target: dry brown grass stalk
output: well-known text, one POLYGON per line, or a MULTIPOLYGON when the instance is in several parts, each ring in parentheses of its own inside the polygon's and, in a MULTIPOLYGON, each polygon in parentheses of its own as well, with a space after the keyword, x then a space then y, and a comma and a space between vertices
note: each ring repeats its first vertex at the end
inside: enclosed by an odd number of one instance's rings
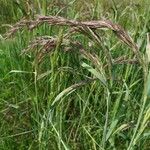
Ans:
MULTIPOLYGON (((70 37, 73 33, 79 32, 82 34, 88 34, 88 31, 90 31, 95 40, 99 42, 99 44, 102 44, 102 42, 100 38, 96 33, 96 29, 101 28, 107 28, 112 30, 117 36, 120 40, 129 46, 130 46, 138 60, 143 67, 143 68, 145 72, 145 64, 141 54, 137 46, 133 41, 132 39, 122 27, 116 24, 115 24, 108 20, 99 20, 93 21, 95 20, 89 21, 79 21, 68 19, 62 17, 56 16, 43 16, 37 15, 39 16, 36 16, 35 20, 28 20, 24 19, 24 18, 13 26, 5 35, 6 38, 8 38, 16 32, 21 29, 25 27, 27 27, 31 30, 42 24, 46 23, 50 25, 68 26, 71 28, 70 32, 66 33, 63 37, 63 40, 61 45, 65 45, 67 39, 68 41, 70 37)), ((35 40, 28 46, 27 51, 30 49, 33 49, 39 45, 41 46, 41 48, 38 53, 38 56, 40 60, 43 56, 45 54, 49 52, 54 48, 56 47, 57 39, 58 38, 49 37, 51 38, 40 37, 42 38, 38 38, 35 40)), ((111 55, 109 51, 105 46, 104 48, 105 49, 104 51, 106 56, 108 60, 108 65, 111 69, 112 61, 111 55)), ((136 62, 134 61, 121 61, 124 62, 136 62)))
MULTIPOLYGON (((38 51, 36 52, 36 56, 39 63, 40 63, 44 56, 49 53, 54 52, 52 51, 56 48, 58 39, 56 38, 58 37, 44 36, 40 36, 42 37, 38 37, 29 44, 27 48, 23 50, 22 54, 27 53, 29 51, 33 51, 33 50, 38 48, 38 51)), ((108 64, 103 64, 95 53, 91 53, 83 47, 83 46, 80 42, 76 41, 72 41, 68 39, 63 38, 63 40, 60 46, 64 48, 61 50, 67 51, 71 51, 73 50, 72 47, 76 47, 78 50, 79 54, 82 54, 85 58, 90 60, 97 68, 100 71, 103 67, 104 65, 104 69, 107 65, 108 67, 108 64)), ((129 59, 125 57, 127 56, 123 56, 112 60, 113 62, 113 64, 122 64, 127 63, 132 64, 136 64, 138 63, 137 59, 129 59)))
POLYGON ((105 28, 107 28, 113 30, 122 41, 131 47, 134 47, 134 50, 136 50, 138 49, 136 45, 131 38, 124 30, 122 27, 116 24, 115 24, 108 20, 104 20, 90 21, 83 21, 70 20, 62 17, 56 16, 40 16, 38 15, 35 20, 29 20, 23 19, 14 25, 10 30, 6 36, 7 37, 14 33, 19 29, 24 28, 22 27, 26 26, 30 29, 32 29, 44 23, 47 23, 51 25, 58 25, 74 27, 88 27, 92 29, 105 28))

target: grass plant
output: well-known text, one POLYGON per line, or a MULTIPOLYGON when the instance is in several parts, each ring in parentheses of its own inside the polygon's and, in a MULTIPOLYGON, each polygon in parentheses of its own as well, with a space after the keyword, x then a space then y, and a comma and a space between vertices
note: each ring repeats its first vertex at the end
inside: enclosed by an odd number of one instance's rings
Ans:
POLYGON ((149 150, 150 146, 150 69, 149 71, 150 31, 150 13, 149 0, 142 1, 140 0, 105 0, 66 0, 62 1, 52 0, 41 1, 37 0, 30 1, 16 0, 1 0, 0 5, 0 109, 0 149, 5 150, 39 149, 42 150, 90 150, 137 150, 149 150))

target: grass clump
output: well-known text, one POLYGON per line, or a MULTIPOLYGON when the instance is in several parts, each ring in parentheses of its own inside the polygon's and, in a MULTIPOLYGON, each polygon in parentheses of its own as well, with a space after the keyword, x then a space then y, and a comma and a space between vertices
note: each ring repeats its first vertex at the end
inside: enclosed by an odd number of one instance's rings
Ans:
POLYGON ((49 1, 41 2, 37 0, 24 2, 25 1, 11 1, 13 5, 10 5, 8 1, 1 0, 3 10, 2 16, 5 16, 0 21, 7 32, 1 31, 0 59, 1 63, 0 70, 0 130, 1 134, 0 141, 0 149, 86 149, 100 150, 109 149, 129 149, 139 149, 148 150, 150 146, 149 143, 149 124, 150 116, 149 91, 150 87, 149 58, 149 27, 150 17, 146 13, 150 11, 147 6, 148 0, 141 3, 141 1, 123 1, 119 3, 113 0, 109 1, 66 1, 62 2, 56 1, 49 1), (9 14, 5 13, 5 8, 11 8, 9 14), (11 23, 10 29, 5 28, 6 23, 11 23), (7 17, 9 21, 3 19, 7 17))

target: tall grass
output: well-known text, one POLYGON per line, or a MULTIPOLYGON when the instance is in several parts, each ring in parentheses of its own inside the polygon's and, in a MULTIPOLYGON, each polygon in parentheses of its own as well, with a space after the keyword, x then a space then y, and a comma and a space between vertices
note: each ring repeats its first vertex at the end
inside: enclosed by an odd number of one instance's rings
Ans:
POLYGON ((150 115, 150 105, 149 101, 150 93, 150 84, 149 61, 149 31, 150 15, 149 0, 141 1, 122 1, 86 0, 58 1, 52 0, 40 1, 36 0, 32 1, 2 0, 0 3, 0 21, 1 25, 0 30, 1 34, 0 49, 0 132, 0 149, 61 149, 81 149, 86 150, 90 149, 94 150, 115 149, 119 150, 126 149, 130 150, 135 149, 148 150, 150 146, 150 129, 149 125, 150 115))

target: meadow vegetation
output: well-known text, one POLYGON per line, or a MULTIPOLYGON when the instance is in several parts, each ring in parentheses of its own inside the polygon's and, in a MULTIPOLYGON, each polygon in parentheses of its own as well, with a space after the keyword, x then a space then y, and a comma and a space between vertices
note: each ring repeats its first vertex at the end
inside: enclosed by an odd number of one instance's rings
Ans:
POLYGON ((55 0, 1 0, 0 3, 0 150, 32 150, 36 149, 45 150, 128 150, 150 150, 150 73, 149 69, 150 55, 150 0, 143 0, 61 0, 63 1, 55 0))

